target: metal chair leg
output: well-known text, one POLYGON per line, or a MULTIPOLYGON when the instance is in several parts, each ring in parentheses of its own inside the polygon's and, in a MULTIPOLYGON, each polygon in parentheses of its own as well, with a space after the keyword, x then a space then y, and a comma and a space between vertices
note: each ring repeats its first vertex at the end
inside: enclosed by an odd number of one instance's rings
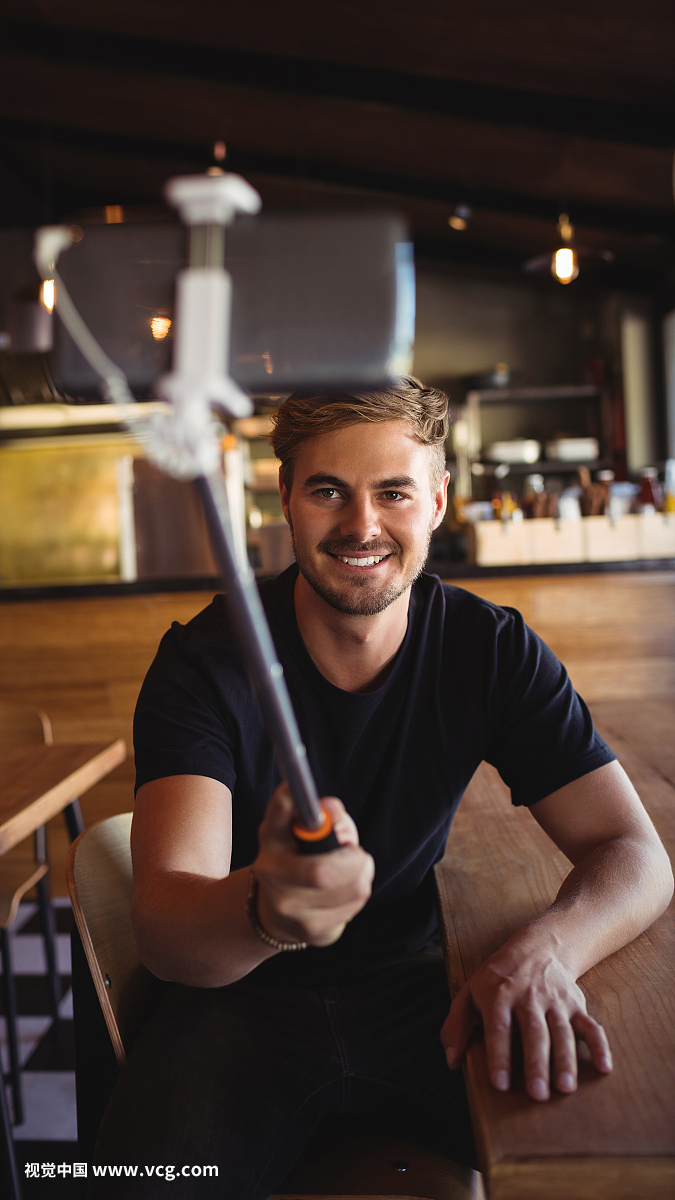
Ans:
POLYGON ((84 830, 84 823, 78 799, 76 797, 63 811, 67 829, 71 842, 75 840, 84 830))
POLYGON ((1 936, 0 940, 3 974, 3 1000, 7 1026, 7 1033, 10 1064, 10 1075, 12 1090, 14 1114, 14 1123, 19 1126, 24 1120, 24 1115, 18 1046, 16 994, 12 967, 9 931, 4 928, 0 932, 1 936))
POLYGON ((55 934, 55 921, 47 884, 47 876, 38 881, 37 886, 41 929, 44 943, 47 968, 48 987, 50 1011, 55 1021, 59 1020, 58 1008, 61 998, 61 990, 56 961, 55 934))
POLYGON ((0 1182, 4 1179, 6 1188, 3 1194, 7 1196, 9 1200, 22 1200, 22 1194, 19 1174, 16 1163, 10 1118, 4 1081, 0 1085, 0 1135, 1 1139, 0 1150, 0 1182))
POLYGON ((48 875, 38 881, 37 886, 41 929, 45 948, 47 971, 48 996, 50 1011, 53 1019, 54 1037, 54 1046, 56 1061, 60 1064, 62 1057, 63 1046, 62 1027, 58 1009, 61 996, 60 980, 57 971, 55 944, 55 923, 53 909, 51 905, 47 881, 48 875))

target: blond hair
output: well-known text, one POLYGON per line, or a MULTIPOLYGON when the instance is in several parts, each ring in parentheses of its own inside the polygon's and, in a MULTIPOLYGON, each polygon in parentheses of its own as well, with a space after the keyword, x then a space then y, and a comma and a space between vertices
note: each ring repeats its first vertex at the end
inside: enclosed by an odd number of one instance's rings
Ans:
POLYGON ((432 448, 430 474, 433 493, 438 489, 445 470, 445 454, 444 445, 449 429, 448 396, 439 389, 426 387, 414 376, 403 376, 389 388, 371 392, 321 393, 311 395, 291 394, 279 407, 273 415, 274 428, 270 438, 276 457, 281 461, 283 480, 289 492, 292 486, 295 461, 299 447, 310 438, 364 422, 376 423, 402 419, 411 425, 416 440, 432 448))

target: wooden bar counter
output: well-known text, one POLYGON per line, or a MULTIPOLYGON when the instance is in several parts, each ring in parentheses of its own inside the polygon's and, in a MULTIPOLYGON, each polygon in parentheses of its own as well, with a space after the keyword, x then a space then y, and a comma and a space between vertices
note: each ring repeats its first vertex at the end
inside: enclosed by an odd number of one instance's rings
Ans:
MULTIPOLYGON (((578 1092, 568 1096, 556 1094, 545 1104, 527 1098, 517 1075, 511 1093, 498 1093, 489 1084, 484 1046, 479 1036, 468 1052, 466 1078, 482 1168, 490 1200, 671 1200, 675 1194, 675 906, 671 907, 645 934, 586 974, 581 981, 591 1013, 606 1027, 615 1063, 612 1074, 601 1077, 587 1061, 582 1062, 578 1092)), ((436 870, 453 992, 517 929, 551 902, 570 866, 526 810, 512 807, 508 791, 494 769, 483 763, 469 787, 454 822, 446 857, 436 870)), ((672 858, 675 853, 675 700, 612 701, 595 705, 595 721, 635 784, 672 858)))

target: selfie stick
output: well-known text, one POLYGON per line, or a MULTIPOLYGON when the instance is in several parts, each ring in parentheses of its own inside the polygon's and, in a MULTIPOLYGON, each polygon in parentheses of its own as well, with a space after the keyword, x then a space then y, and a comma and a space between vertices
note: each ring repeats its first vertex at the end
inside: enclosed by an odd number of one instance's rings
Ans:
MULTIPOLYGON (((170 414, 156 414, 132 430, 144 444, 149 458, 164 471, 177 479, 193 480, 203 504, 214 557, 220 569, 249 674, 258 697, 283 778, 287 781, 299 819, 292 827, 298 848, 303 853, 323 852, 339 847, 329 814, 322 809, 290 699, 245 548, 245 538, 233 536, 225 479, 222 472, 221 428, 212 416, 214 407, 231 419, 250 415, 253 404, 229 376, 229 344, 232 282, 224 267, 224 233, 237 212, 257 213, 262 205, 258 194, 241 176, 224 174, 174 178, 166 185, 165 194, 189 227, 189 266, 178 274, 176 289, 176 332, 172 372, 159 381, 158 393, 172 404, 170 414)), ((65 227, 45 227, 36 233, 35 260, 42 278, 55 280, 55 304, 61 320, 80 350, 103 379, 105 398, 118 403, 135 402, 124 375, 102 350, 82 320, 55 268, 59 253, 72 243, 65 227)))
POLYGON ((282 775, 288 783, 300 821, 292 827, 299 850, 303 853, 323 852, 338 847, 330 817, 319 805, 318 795, 283 675, 283 666, 279 663, 251 568, 247 561, 244 568, 235 558, 223 475, 196 477, 195 483, 203 504, 212 548, 223 577, 250 677, 259 699, 267 728, 273 742, 282 775))

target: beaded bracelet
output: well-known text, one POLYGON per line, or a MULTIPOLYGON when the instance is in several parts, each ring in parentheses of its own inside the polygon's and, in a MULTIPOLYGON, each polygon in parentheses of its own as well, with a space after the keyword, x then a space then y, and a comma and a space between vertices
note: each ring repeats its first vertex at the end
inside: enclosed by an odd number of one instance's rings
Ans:
POLYGON ((305 942, 283 942, 270 935, 265 929, 260 921, 257 907, 258 881, 252 868, 249 875, 249 885, 247 899, 247 913, 251 926, 258 937, 267 944, 280 951, 297 951, 307 949, 309 944, 305 942))

